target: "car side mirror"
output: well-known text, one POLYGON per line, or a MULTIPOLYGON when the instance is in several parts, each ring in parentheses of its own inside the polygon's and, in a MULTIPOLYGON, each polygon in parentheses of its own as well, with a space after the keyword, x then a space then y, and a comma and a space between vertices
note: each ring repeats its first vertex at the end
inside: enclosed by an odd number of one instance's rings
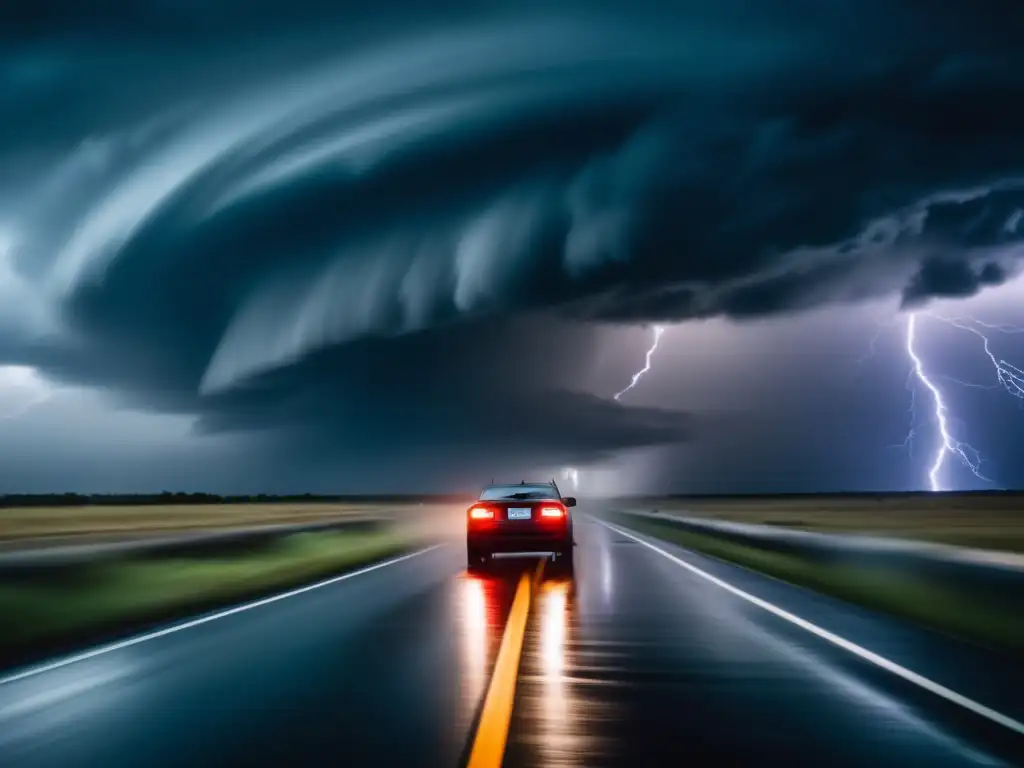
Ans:
POLYGON ((575 507, 577 504, 577 498, 570 496, 566 497, 563 497, 562 500, 566 507, 575 507))

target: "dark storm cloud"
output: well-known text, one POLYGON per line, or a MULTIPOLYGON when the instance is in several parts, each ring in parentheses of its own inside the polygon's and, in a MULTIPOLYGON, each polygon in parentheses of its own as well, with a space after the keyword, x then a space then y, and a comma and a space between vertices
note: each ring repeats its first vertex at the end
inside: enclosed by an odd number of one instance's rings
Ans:
POLYGON ((497 432, 510 453, 530 448, 552 461, 687 437, 692 424, 679 414, 635 411, 583 394, 598 321, 662 321, 721 315, 756 317, 892 294, 911 304, 936 296, 965 296, 1017 273, 1022 260, 1013 218, 1024 205, 1024 56, 1013 33, 1024 17, 1015 5, 998 2, 788 2, 654 3, 626 3, 162 3, 41 3, 0 12, 5 45, 0 64, 0 166, 9 169, 0 192, 0 227, 11 230, 7 257, 19 278, 19 306, 60 322, 5 324, 0 349, 9 361, 31 363, 62 379, 109 388, 144 406, 199 415, 206 430, 258 429, 293 434, 324 451, 387 453, 400 438, 407 445, 482 449, 497 432))
POLYGON ((529 318, 508 322, 446 328, 396 338, 388 342, 358 342, 311 355, 300 362, 253 379, 242 389, 206 397, 199 427, 205 431, 265 430, 323 459, 360 454, 410 460, 435 454, 452 444, 460 447, 459 470, 469 477, 474 470, 531 457, 533 464, 598 460, 611 449, 685 440, 692 430, 691 420, 682 414, 654 409, 628 409, 577 389, 599 336, 590 328, 563 324, 555 325, 529 318))

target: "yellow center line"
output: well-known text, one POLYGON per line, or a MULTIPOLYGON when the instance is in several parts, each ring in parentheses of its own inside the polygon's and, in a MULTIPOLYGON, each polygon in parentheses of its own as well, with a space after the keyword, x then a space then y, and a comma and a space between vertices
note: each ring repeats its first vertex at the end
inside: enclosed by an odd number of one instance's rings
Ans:
POLYGON ((541 560, 532 579, 524 573, 520 578, 501 642, 468 762, 466 768, 500 768, 506 747, 514 702, 516 683, 533 590, 541 579, 545 561, 541 560))
POLYGON ((546 560, 542 558, 538 563, 538 565, 534 573, 533 586, 534 592, 540 583, 542 578, 546 560))

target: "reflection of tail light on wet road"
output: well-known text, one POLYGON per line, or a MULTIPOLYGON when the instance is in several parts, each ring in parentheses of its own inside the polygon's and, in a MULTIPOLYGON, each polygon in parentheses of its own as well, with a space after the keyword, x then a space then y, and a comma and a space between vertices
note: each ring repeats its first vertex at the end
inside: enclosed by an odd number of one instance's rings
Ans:
MULTIPOLYGON (((472 738, 468 767, 473 768, 498 768, 508 756, 505 751, 509 745, 512 762, 566 767, 581 765, 593 751, 594 734, 587 727, 589 705, 581 696, 578 653, 574 580, 544 579, 544 563, 540 562, 532 575, 521 573, 516 584, 514 599, 503 631, 494 625, 488 615, 487 628, 493 636, 501 636, 501 643, 476 732, 472 738)), ((499 608, 504 580, 465 581, 476 585, 467 590, 467 617, 473 599, 485 603, 485 611, 499 608)), ((484 653, 489 660, 490 647, 484 653)))
POLYGON ((564 670, 565 640, 568 620, 567 609, 567 601, 568 585, 564 583, 547 583, 542 586, 540 597, 540 636, 542 667, 546 682, 550 683, 560 678, 564 670))
POLYGON ((538 596, 537 612, 538 626, 537 648, 539 656, 536 672, 539 685, 539 721, 538 746, 542 764, 547 765, 569 766, 576 763, 578 735, 573 723, 575 703, 567 674, 571 669, 569 642, 570 618, 570 582, 548 582, 542 584, 538 596))
POLYGON ((493 600, 493 583, 482 579, 467 576, 461 580, 458 592, 461 620, 459 629, 463 648, 464 683, 462 693, 464 702, 477 702, 483 694, 487 683, 487 672, 488 654, 492 636, 489 624, 493 609, 489 609, 488 601, 489 593, 493 600))

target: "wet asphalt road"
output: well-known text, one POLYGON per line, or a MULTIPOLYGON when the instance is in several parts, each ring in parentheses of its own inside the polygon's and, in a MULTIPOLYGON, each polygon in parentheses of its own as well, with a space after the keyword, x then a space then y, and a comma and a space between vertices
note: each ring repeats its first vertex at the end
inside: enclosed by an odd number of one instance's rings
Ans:
MULTIPOLYGON (((0 766, 358 765, 455 766, 465 761, 516 586, 516 565, 482 578, 465 574, 463 548, 455 543, 311 591, 0 685, 0 766)), ((963 766, 1024 763, 1024 739, 876 667, 716 585, 581 513, 577 516, 576 577, 549 576, 539 585, 528 621, 504 766, 773 765, 963 766)), ((1007 660, 659 542, 666 552, 1020 721, 1024 719, 1024 670, 1007 660)))

